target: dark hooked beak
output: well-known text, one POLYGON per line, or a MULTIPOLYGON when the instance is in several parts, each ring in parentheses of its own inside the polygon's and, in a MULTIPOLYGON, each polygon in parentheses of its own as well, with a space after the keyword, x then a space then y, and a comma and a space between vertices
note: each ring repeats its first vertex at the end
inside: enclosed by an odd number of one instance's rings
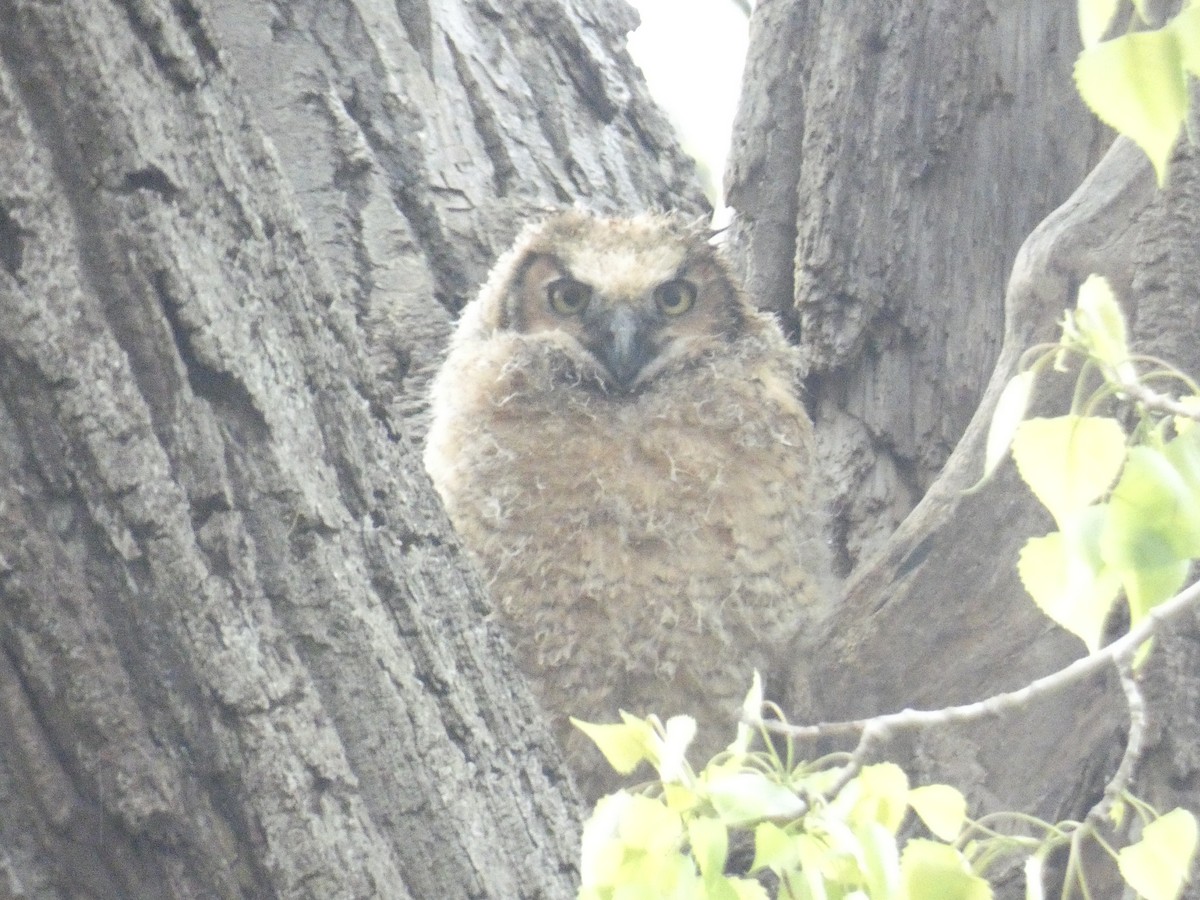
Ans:
POLYGON ((633 385, 638 375, 653 356, 656 349, 649 335, 648 323, 633 311, 626 308, 599 311, 590 324, 596 336, 589 349, 601 360, 611 378, 612 386, 627 392, 633 385))

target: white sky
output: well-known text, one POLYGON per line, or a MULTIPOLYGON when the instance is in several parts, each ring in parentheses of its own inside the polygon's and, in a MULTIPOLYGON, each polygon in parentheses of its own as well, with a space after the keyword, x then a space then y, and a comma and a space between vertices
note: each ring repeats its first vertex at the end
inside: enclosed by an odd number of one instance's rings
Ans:
POLYGON ((629 37, 629 51, 643 71, 652 93, 676 126, 683 145, 711 175, 711 183, 705 185, 717 207, 716 190, 723 172, 738 98, 747 41, 747 21, 732 0, 628 0, 641 14, 642 26, 629 37))

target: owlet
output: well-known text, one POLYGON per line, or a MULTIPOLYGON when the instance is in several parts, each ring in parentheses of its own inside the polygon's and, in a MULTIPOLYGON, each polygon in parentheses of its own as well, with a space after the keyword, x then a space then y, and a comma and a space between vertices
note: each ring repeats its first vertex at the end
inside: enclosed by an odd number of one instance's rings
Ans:
POLYGON ((810 457, 811 425, 796 396, 798 357, 772 318, 755 310, 740 293, 702 229, 663 215, 614 220, 566 211, 526 230, 496 265, 476 300, 466 308, 432 390, 433 419, 424 461, 456 529, 483 571, 519 662, 552 719, 583 794, 592 800, 618 783, 598 751, 568 723, 568 715, 595 722, 619 721, 618 712, 694 715, 700 725, 692 763, 701 763, 730 741, 753 670, 776 671, 780 649, 822 614, 826 552, 820 539, 810 457))

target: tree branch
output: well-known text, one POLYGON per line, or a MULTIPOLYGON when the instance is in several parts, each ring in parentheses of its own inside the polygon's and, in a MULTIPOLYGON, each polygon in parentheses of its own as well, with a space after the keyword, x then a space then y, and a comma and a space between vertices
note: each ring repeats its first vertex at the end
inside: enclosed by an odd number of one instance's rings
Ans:
POLYGON ((1088 813, 1086 821, 1096 825, 1105 819, 1116 801, 1125 790, 1132 778, 1143 747, 1146 718, 1145 701, 1127 658, 1118 664, 1122 688, 1125 694, 1130 716, 1130 729, 1122 759, 1115 773, 1106 786, 1103 797, 1088 813))
POLYGON ((861 733, 869 729, 881 741, 898 731, 972 721, 1000 714, 1026 705, 1038 697, 1057 691, 1093 675, 1109 665, 1127 664, 1141 645, 1153 636, 1162 625, 1176 617, 1200 600, 1200 582, 1196 582, 1152 610, 1138 626, 1119 639, 1051 674, 1038 679, 1019 689, 969 704, 937 710, 906 710, 869 718, 802 726, 792 725, 785 722, 760 720, 751 724, 794 739, 804 739, 861 733))
POLYGON ((1169 395, 1158 392, 1139 382, 1124 380, 1118 380, 1114 383, 1120 392, 1146 407, 1180 417, 1200 421, 1200 409, 1196 405, 1183 402, 1169 395))

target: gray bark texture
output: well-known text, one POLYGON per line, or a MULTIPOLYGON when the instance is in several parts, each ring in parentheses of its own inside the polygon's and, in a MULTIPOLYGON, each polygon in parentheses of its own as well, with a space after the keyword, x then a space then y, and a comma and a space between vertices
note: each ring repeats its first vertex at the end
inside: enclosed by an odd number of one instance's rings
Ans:
MULTIPOLYGON (((425 389, 456 314, 521 223, 544 208, 580 201, 600 210, 701 209, 694 178, 622 48, 634 18, 620 0, 382 0, 0 1, 0 898, 570 897, 575 889, 580 813, 553 747, 419 465, 425 389)), ((837 615, 790 675, 828 719, 977 699, 1053 670, 1081 649, 1036 612, 1014 575, 1020 543, 1051 527, 1008 467, 979 494, 961 494, 979 473, 982 437, 998 392, 1026 346, 1049 338, 1087 273, 1108 274, 1125 301, 1141 346, 1198 373, 1200 163, 1182 151, 1163 193, 1134 149, 1110 143, 1072 94, 1075 3, 764 0, 758 6, 730 178, 735 240, 753 297, 782 316, 807 353, 809 398, 830 488, 830 533, 848 581, 837 615)), ((966 789, 976 812, 1017 807, 1053 817, 1086 811, 1116 764, 1127 724, 1115 685, 1099 682, 983 725, 906 736, 880 752, 966 789)), ((1138 789, 1159 806, 1200 806, 1200 628, 1193 622, 1165 637, 1144 681, 1151 717, 1138 789)), ((1042 393, 1045 410, 1061 410, 1065 384, 1042 393)))
MULTIPOLYGON (((1197 159, 1181 147, 1166 191, 1158 191, 1148 163, 1135 148, 1100 131, 1074 94, 1070 68, 1079 46, 1074 3, 899 2, 884 4, 762 2, 752 21, 752 46, 730 168, 730 202, 739 212, 735 234, 751 291, 790 323, 808 359, 808 390, 830 499, 830 537, 847 577, 841 602, 824 635, 806 637, 797 649, 791 694, 814 704, 801 714, 834 720, 969 702, 1022 686, 1083 654, 1082 644, 1043 618, 1021 587, 1014 565, 1023 542, 1054 527, 1009 464, 978 493, 963 493, 981 476, 984 438, 997 397, 1027 347, 1058 338, 1061 315, 1091 272, 1108 276, 1128 311, 1138 348, 1200 373, 1197 159)), ((988 722, 898 736, 875 754, 907 764, 917 781, 948 781, 965 789, 976 813, 1022 809, 1052 820, 1082 816, 1098 800, 1123 751, 1129 719, 1115 677, 1093 681, 988 722)), ((1150 719, 1136 790, 1164 811, 1178 805, 1200 810, 1199 631, 1194 619, 1165 636, 1142 678, 1150 719)), ((1065 378, 1041 388, 1037 411, 1052 416, 1068 410, 1072 382, 1065 378)))
POLYGON ((1079 45, 1076 6, 1068 2, 968 3, 901 0, 872 5, 806 0, 761 3, 752 22, 751 45, 728 179, 751 294, 784 316, 806 351, 810 408, 832 488, 832 528, 843 571, 852 569, 879 546, 929 488, 973 415, 996 360, 1004 322, 1004 285, 1017 249, 1040 220, 1070 195, 1110 141, 1076 95, 1070 71, 1079 45))
POLYGON ((530 210, 578 197, 602 207, 700 206, 690 173, 622 48, 633 17, 619 2, 436 3, 122 0, 60 4, 0 1, 0 898, 133 898, 568 897, 575 891, 580 811, 548 734, 488 617, 488 608, 419 465, 420 396, 453 315, 530 210))
MULTIPOLYGON (((1005 337, 996 370, 975 417, 934 485, 876 556, 850 577, 828 634, 797 674, 820 699, 821 715, 831 719, 852 718, 910 707, 931 709, 981 699, 1051 673, 1084 652, 1081 644, 1046 620, 1027 597, 1014 566, 1023 541, 1055 527, 1008 464, 977 493, 965 493, 981 476, 985 435, 997 398, 1025 348, 1057 339, 1062 310, 1073 304, 1077 288, 1091 272, 1107 276, 1122 299, 1140 349, 1195 372, 1200 361, 1193 339, 1200 317, 1194 296, 1196 188, 1200 167, 1191 153, 1177 158, 1168 190, 1158 193, 1149 164, 1134 146, 1119 140, 1075 194, 1036 229, 1019 252, 1008 288, 1005 337)), ((1052 821, 1081 817, 1099 799, 1120 758, 1128 729, 1128 714, 1114 678, 1092 680, 990 721, 909 735, 877 752, 889 758, 907 758, 917 779, 948 781, 966 790, 977 812, 1022 809, 1052 821)), ((1199 634, 1194 617, 1162 637, 1142 679, 1150 721, 1135 791, 1165 811, 1177 805, 1200 810, 1200 778, 1194 749, 1200 736, 1194 703, 1200 683, 1196 662, 1199 634)), ((1065 377, 1043 383, 1034 414, 1057 415, 1068 409, 1073 381, 1065 377)))

